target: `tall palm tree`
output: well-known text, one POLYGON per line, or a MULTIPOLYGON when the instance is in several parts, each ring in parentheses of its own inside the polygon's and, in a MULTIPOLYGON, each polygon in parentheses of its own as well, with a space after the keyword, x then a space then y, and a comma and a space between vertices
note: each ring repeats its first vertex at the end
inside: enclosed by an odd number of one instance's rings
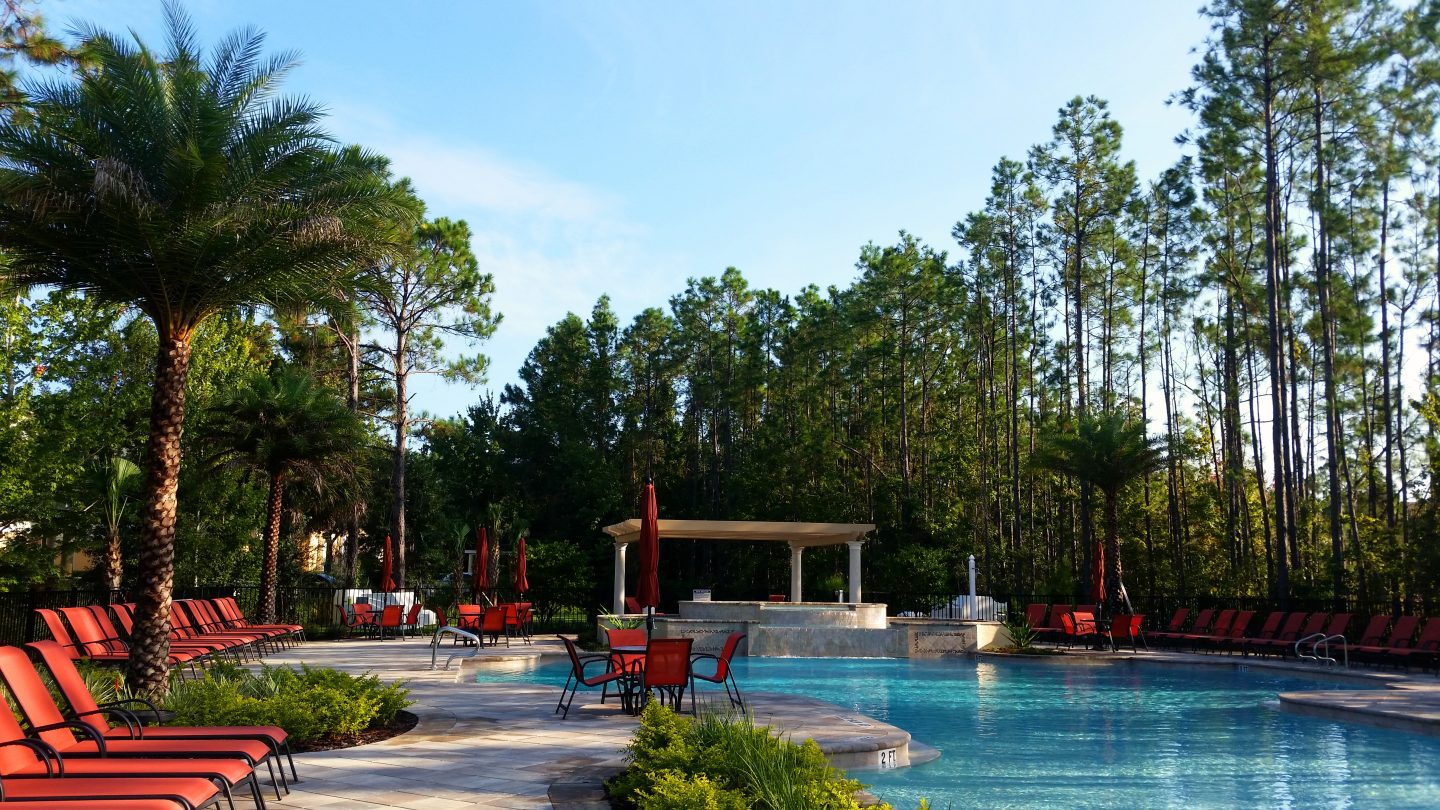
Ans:
POLYGON ((1033 464, 1089 483, 1101 491, 1104 497, 1105 551, 1105 579, 1111 584, 1107 589, 1106 610, 1112 616, 1120 610, 1123 569, 1119 544, 1118 497, 1126 484, 1166 468, 1166 439, 1146 436, 1144 423, 1116 410, 1105 414, 1081 417, 1071 429, 1046 434, 1031 460, 1033 464))
POLYGON ((344 402, 302 370, 278 365, 270 374, 256 374, 212 408, 218 419, 209 437, 220 450, 215 458, 231 466, 255 470, 269 478, 268 514, 264 536, 258 619, 262 624, 275 621, 279 544, 287 485, 303 485, 318 490, 342 485, 358 467, 355 453, 364 451, 369 437, 363 418, 351 411, 344 402))
POLYGON ((165 7, 170 42, 163 56, 134 41, 93 28, 80 33, 97 66, 67 79, 39 85, 30 93, 32 123, 0 120, 0 245, 11 257, 4 274, 19 282, 82 290, 103 300, 135 306, 153 322, 159 338, 143 484, 137 602, 129 676, 131 687, 153 693, 164 691, 185 391, 192 337, 206 319, 229 308, 334 298, 352 285, 362 261, 380 248, 380 224, 413 214, 376 172, 373 163, 336 150, 318 124, 322 111, 311 101, 276 96, 277 85, 296 62, 289 53, 261 61, 262 34, 247 30, 227 37, 204 61, 192 25, 175 3, 165 7))

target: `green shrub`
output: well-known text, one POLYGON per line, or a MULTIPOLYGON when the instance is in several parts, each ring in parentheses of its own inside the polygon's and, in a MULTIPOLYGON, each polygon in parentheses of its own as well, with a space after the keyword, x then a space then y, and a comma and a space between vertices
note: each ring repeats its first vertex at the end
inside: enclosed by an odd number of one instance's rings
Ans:
POLYGON ((656 776, 650 789, 637 792, 636 805, 643 810, 749 810, 750 804, 742 793, 722 788, 702 774, 688 775, 673 771, 664 771, 656 776))
POLYGON ((830 767, 814 740, 799 745, 773 736, 769 727, 756 726, 750 720, 710 715, 693 722, 656 703, 648 704, 626 754, 631 765, 609 783, 611 795, 645 810, 691 807, 721 808, 750 807, 772 810, 858 810, 854 794, 864 786, 830 767))
POLYGON ((164 706, 175 713, 174 723, 178 725, 276 725, 285 729, 297 745, 302 745, 326 737, 351 737, 367 729, 388 726, 402 709, 409 705, 408 692, 401 683, 384 684, 375 675, 355 676, 329 669, 315 668, 265 667, 254 673, 239 668, 216 666, 200 680, 177 683, 170 691, 164 706))

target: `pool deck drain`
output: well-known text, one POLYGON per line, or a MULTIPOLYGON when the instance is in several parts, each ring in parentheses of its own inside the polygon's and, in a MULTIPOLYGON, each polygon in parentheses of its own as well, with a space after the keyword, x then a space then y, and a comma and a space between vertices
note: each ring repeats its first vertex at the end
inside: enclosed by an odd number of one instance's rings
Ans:
MULTIPOLYGON (((623 750, 637 722, 614 702, 601 706, 598 691, 581 690, 566 721, 552 712, 560 691, 555 687, 511 681, 477 684, 475 674, 479 667, 527 667, 544 657, 564 655, 563 647, 553 640, 526 646, 487 648, 448 670, 428 670, 431 650, 423 639, 314 642, 267 657, 269 665, 307 664, 407 681, 419 723, 409 732, 381 742, 348 749, 296 755, 301 781, 283 801, 268 802, 276 810, 470 810, 474 808, 561 808, 565 810, 609 810, 599 783, 624 767, 623 750)), ((814 738, 838 767, 857 768, 908 764, 910 734, 888 724, 809 697, 745 692, 755 721, 772 725, 794 739, 814 738)), ((927 761, 935 751, 916 745, 915 761, 927 761)), ((704 688, 700 697, 724 700, 723 690, 704 688)))

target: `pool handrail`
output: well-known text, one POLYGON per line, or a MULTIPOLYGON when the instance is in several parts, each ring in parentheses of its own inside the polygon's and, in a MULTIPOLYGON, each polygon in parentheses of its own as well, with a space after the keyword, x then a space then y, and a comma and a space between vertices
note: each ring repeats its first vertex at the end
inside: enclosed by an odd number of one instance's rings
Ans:
POLYGON ((472 632, 450 625, 445 625, 437 629, 431 639, 432 657, 430 665, 431 670, 435 669, 439 645, 442 635, 450 635, 455 639, 462 639, 475 642, 474 648, 468 646, 448 656, 443 669, 448 671, 454 658, 459 657, 473 657, 478 653, 481 646, 480 638, 472 632))

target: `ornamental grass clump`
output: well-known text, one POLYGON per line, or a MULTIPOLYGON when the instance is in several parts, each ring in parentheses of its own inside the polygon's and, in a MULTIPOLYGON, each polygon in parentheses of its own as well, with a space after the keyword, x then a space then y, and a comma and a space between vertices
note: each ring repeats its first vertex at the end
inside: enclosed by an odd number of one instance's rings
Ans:
POLYGON ((708 715, 692 721, 653 701, 643 711, 639 727, 626 751, 629 767, 607 784, 612 798, 643 810, 859 810, 856 795, 864 786, 831 767, 813 739, 798 744, 775 737, 768 727, 756 725, 748 718, 708 715))
POLYGON ((344 741, 370 729, 386 728, 394 722, 397 714, 411 703, 402 682, 386 684, 373 675, 355 676, 334 670, 303 666, 299 668, 266 666, 256 673, 234 667, 217 665, 202 679, 173 684, 164 706, 175 713, 173 724, 185 726, 220 725, 275 725, 285 729, 295 745, 302 746, 322 740, 344 741))

